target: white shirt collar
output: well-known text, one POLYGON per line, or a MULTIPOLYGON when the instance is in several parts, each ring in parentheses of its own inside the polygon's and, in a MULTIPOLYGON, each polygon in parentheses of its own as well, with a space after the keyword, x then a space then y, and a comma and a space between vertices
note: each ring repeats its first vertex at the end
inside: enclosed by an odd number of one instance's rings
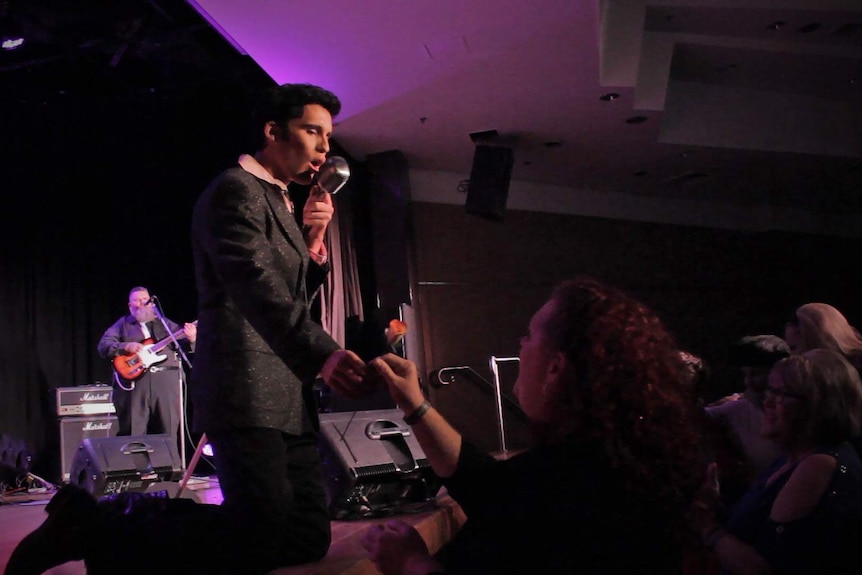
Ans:
POLYGON ((242 154, 238 160, 239 165, 246 171, 258 178, 267 182, 275 185, 282 189, 282 191, 287 192, 287 185, 282 181, 273 177, 271 173, 258 162, 252 155, 246 154, 242 154))

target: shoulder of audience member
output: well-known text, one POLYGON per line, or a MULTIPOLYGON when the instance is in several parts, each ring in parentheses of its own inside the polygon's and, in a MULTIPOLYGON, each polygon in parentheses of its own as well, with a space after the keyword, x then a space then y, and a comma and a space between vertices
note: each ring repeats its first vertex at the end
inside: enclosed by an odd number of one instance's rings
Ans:
POLYGON ((807 516, 817 505, 830 483, 837 466, 837 460, 831 455, 823 453, 816 453, 803 458, 794 470, 776 501, 770 517, 777 522, 786 522, 807 516))

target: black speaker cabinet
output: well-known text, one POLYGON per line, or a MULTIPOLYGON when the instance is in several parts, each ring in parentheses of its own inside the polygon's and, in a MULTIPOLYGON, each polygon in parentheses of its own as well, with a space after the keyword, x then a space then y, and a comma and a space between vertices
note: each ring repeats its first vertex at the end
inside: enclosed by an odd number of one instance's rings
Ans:
POLYGON ((10 435, 0 433, 0 484, 7 485, 15 485, 18 480, 27 474, 30 470, 33 459, 29 448, 23 439, 14 438, 10 435))
POLYGON ((90 415, 77 417, 63 417, 59 419, 60 437, 60 460, 61 480, 65 483, 69 483, 72 462, 83 440, 113 437, 117 435, 118 429, 118 417, 111 415, 90 415))
POLYGON ((501 220, 505 212, 514 158, 512 148, 483 145, 476 145, 467 193, 465 208, 465 212, 494 220, 501 220))
POLYGON ((80 486, 96 496, 108 495, 130 491, 146 492, 153 483, 169 481, 178 481, 182 476, 182 465, 175 439, 166 434, 156 434, 139 436, 120 436, 97 439, 84 439, 72 463, 70 482, 80 486))
POLYGON ((375 410, 320 414, 320 445, 327 499, 331 516, 335 519, 349 519, 384 516, 430 508, 442 484, 431 468, 422 450, 398 409, 375 410))

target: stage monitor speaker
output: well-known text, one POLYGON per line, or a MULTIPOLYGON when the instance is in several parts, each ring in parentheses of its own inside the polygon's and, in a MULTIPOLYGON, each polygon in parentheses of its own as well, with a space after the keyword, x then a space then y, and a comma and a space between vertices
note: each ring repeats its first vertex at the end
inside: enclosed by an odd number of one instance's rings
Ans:
POLYGON ((431 468, 422 450, 398 409, 374 410, 320 414, 320 447, 328 505, 333 519, 349 519, 384 516, 423 510, 431 507, 442 483, 431 468))
POLYGON ((59 419, 60 437, 60 447, 61 481, 67 484, 70 480, 70 474, 73 460, 84 439, 93 439, 113 437, 117 435, 118 429, 118 417, 111 415, 90 415, 75 417, 63 417, 59 419))
POLYGON ((465 207, 465 212, 494 220, 501 220, 505 212, 513 163, 513 153, 511 148, 483 145, 476 145, 469 182, 465 207))
POLYGON ((178 481, 182 476, 182 465, 178 452, 176 440, 166 434, 156 434, 139 436, 120 436, 97 439, 84 439, 72 463, 70 482, 82 487, 97 497, 130 491, 147 492, 151 484, 168 481, 178 481))

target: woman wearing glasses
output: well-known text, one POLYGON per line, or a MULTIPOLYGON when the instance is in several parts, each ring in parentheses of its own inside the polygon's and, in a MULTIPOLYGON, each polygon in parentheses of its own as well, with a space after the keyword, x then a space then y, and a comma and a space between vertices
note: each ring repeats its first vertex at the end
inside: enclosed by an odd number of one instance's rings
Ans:
POLYGON ((771 370, 765 395, 762 434, 772 439, 781 447, 783 455, 766 470, 731 509, 723 527, 718 524, 714 511, 707 511, 699 520, 704 541, 715 553, 724 573, 859 573, 858 547, 862 539, 862 463, 848 440, 859 431, 862 414, 862 383, 856 369, 839 353, 825 349, 816 349, 780 360, 771 370))

